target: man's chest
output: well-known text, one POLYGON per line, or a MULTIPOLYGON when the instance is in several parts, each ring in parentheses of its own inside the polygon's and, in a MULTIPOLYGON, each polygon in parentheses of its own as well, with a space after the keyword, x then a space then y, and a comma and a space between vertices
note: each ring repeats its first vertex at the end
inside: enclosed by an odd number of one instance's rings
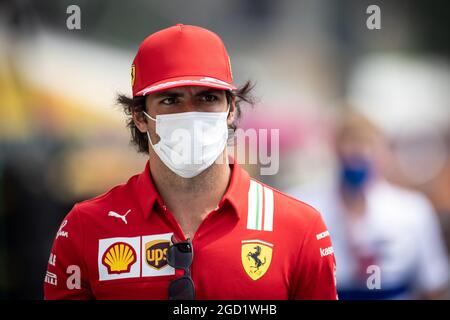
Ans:
MULTIPOLYGON (((191 275, 196 288, 196 299, 288 299, 290 259, 283 250, 282 244, 277 241, 271 233, 243 230, 236 226, 230 230, 199 230, 193 240, 193 261, 191 267, 191 275)), ((115 231, 110 231, 98 236, 92 235, 86 238, 85 260, 91 289, 97 299, 167 299, 168 286, 173 280, 183 276, 183 270, 175 269, 167 263, 167 254, 174 231, 161 224, 157 230, 143 230, 123 233, 115 231)))

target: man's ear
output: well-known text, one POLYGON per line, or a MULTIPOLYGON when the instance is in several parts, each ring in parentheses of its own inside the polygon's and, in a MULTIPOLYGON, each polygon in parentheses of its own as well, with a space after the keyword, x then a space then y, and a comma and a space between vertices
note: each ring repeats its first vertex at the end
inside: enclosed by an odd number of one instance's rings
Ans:
POLYGON ((236 107, 235 102, 235 96, 231 97, 231 100, 229 104, 229 112, 227 120, 228 125, 230 125, 234 122, 235 116, 236 107))
POLYGON ((133 111, 132 114, 133 122, 140 132, 144 133, 148 131, 147 122, 147 121, 143 112, 133 111))

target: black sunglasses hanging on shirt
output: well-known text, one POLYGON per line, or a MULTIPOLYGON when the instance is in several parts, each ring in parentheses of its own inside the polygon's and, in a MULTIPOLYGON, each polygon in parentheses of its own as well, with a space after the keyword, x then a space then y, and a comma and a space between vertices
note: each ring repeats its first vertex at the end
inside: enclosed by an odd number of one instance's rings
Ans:
POLYGON ((190 272, 190 268, 193 258, 193 249, 191 240, 189 238, 185 241, 174 243, 174 237, 172 237, 172 245, 168 248, 167 259, 169 265, 176 269, 181 269, 185 271, 183 276, 172 281, 169 285, 168 292, 169 300, 195 300, 195 287, 190 272))

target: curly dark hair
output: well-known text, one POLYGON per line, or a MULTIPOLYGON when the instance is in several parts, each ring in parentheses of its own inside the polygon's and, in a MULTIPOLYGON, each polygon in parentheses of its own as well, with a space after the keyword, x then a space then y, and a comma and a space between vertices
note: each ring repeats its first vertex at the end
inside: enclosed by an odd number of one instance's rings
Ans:
MULTIPOLYGON (((145 100, 146 96, 135 96, 131 98, 126 95, 118 94, 116 100, 117 104, 120 105, 127 117, 126 121, 126 125, 129 129, 131 133, 131 143, 136 147, 138 152, 148 154, 148 139, 147 134, 140 132, 133 120, 132 116, 133 112, 139 113, 143 117, 142 112, 146 110, 145 100)), ((229 126, 229 130, 233 132, 236 130, 238 122, 241 116, 241 108, 243 103, 253 106, 256 102, 255 98, 251 95, 254 85, 251 81, 247 81, 244 85, 232 91, 225 91, 228 105, 234 97, 235 101, 235 121, 229 126)))

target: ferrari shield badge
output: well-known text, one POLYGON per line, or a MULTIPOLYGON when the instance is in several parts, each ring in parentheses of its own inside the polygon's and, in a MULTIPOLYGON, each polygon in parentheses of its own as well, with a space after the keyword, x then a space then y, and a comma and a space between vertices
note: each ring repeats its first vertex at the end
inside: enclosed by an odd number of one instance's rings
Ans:
POLYGON ((272 257, 273 245, 267 242, 259 240, 243 240, 241 248, 241 257, 243 266, 245 271, 249 277, 253 280, 257 280, 263 276, 267 271, 271 263, 272 257))

